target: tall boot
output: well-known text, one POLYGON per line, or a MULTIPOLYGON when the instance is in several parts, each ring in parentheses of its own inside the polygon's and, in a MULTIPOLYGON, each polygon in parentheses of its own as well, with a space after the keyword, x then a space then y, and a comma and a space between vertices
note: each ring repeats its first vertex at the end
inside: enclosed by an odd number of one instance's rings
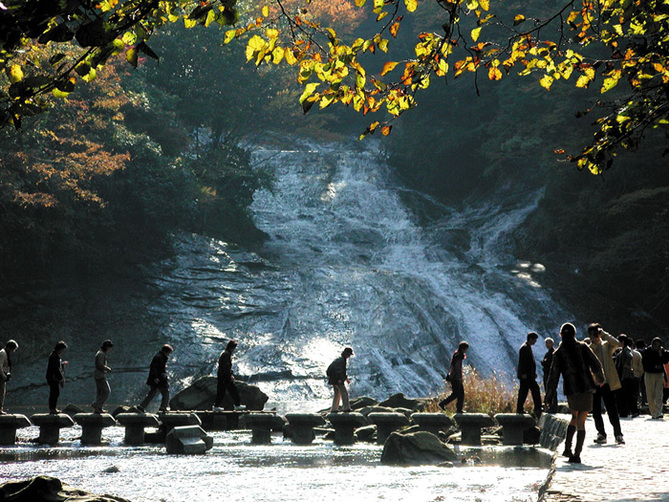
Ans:
POLYGON ((578 430, 576 436, 577 437, 576 444, 573 455, 569 458, 569 462, 574 463, 581 463, 580 455, 585 440, 586 430, 578 430))
POLYGON ((565 441, 565 447, 564 451, 562 455, 569 458, 573 455, 571 450, 573 437, 576 431, 576 427, 572 425, 568 425, 565 441))

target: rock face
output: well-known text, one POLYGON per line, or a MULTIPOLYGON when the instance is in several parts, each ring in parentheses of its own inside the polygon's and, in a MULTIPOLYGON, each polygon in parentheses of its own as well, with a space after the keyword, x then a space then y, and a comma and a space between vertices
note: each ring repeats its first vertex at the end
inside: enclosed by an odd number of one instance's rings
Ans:
POLYGON ((39 476, 28 480, 16 482, 8 482, 0 487, 0 502, 59 502, 63 501, 74 502, 130 502, 125 499, 108 495, 96 495, 64 485, 59 479, 45 476, 39 476))
MULTIPOLYGON (((174 396, 170 401, 170 406, 172 410, 211 410, 215 400, 217 384, 217 378, 213 376, 207 376, 197 380, 191 385, 174 396)), ((269 397, 256 386, 247 384, 243 382, 236 382, 242 405, 244 405, 250 410, 262 411, 269 397)), ((234 405, 230 396, 227 393, 224 400, 224 408, 229 409, 233 409, 234 405)))
POLYGON ((428 432, 419 431, 405 434, 398 432, 394 432, 389 436, 384 445, 381 461, 384 464, 420 465, 427 464, 436 464, 449 461, 456 461, 457 457, 455 453, 437 438, 435 435, 428 432))

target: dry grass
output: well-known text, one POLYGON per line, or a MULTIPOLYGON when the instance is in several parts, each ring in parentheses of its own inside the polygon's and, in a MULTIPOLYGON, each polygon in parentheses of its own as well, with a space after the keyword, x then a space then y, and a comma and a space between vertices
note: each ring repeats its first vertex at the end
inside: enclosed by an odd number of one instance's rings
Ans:
MULTIPOLYGON (((498 413, 514 413, 515 409, 518 389, 517 383, 510 387, 505 381, 509 381, 496 372, 484 379, 473 367, 467 366, 463 369, 465 393, 464 408, 469 413, 485 413, 491 415, 498 413)), ((450 394, 450 385, 446 384, 446 390, 430 402, 426 411, 435 412, 441 411, 437 403, 450 394)), ((455 402, 449 404, 448 411, 455 412, 455 402)))

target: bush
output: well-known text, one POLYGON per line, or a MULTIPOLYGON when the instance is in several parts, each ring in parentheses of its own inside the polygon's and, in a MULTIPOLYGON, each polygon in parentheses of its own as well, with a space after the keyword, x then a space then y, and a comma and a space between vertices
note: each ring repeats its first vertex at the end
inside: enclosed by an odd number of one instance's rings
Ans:
MULTIPOLYGON (((473 367, 467 366, 463 370, 464 377, 465 399, 464 408, 471 413, 486 413, 492 416, 498 413, 515 413, 518 385, 509 386, 504 374, 493 372, 491 376, 484 378, 473 367)), ((447 389, 429 403, 426 411, 433 412, 440 411, 438 403, 450 394, 450 387, 447 383, 447 389)))

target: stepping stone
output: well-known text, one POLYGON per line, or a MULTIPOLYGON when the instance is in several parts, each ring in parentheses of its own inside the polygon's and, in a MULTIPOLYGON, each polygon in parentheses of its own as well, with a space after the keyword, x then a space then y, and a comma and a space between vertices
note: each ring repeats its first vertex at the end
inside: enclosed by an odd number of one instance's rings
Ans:
POLYGON ((279 416, 273 413, 249 413, 246 417, 246 422, 252 433, 252 444, 267 444, 271 443, 271 431, 282 428, 284 424, 284 420, 279 416))
POLYGON ((415 413, 411 415, 411 420, 420 427, 420 429, 438 436, 441 431, 453 426, 453 420, 447 415, 443 413, 415 413))
POLYGON ((486 414, 482 413, 457 413, 453 416, 461 431, 461 443, 465 445, 480 446, 481 444, 481 428, 496 425, 496 423, 493 418, 486 414))
POLYGON ((355 412, 341 412, 339 413, 330 413, 327 417, 335 430, 334 442, 338 445, 349 445, 354 444, 356 440, 354 432, 356 428, 367 424, 367 420, 362 414, 355 412))
POLYGON ((14 445, 16 441, 16 437, 17 429, 23 428, 32 425, 29 419, 25 415, 17 414, 7 414, 3 415, 0 415, 0 445, 14 445))
POLYGON ((59 440, 60 429, 72 427, 75 423, 70 416, 62 413, 58 414, 36 414, 31 417, 31 422, 35 425, 39 427, 40 431, 38 439, 38 443, 43 444, 57 444, 59 440))
POLYGON ((367 416, 368 420, 377 426, 377 444, 383 445, 391 433, 410 424, 409 420, 405 414, 393 412, 372 412, 367 416))
POLYGON ((166 436, 166 449, 168 454, 203 454, 213 447, 213 437, 209 436, 199 425, 188 425, 186 426, 175 426, 166 436))
POLYGON ((124 442, 128 445, 139 445, 144 443, 145 433, 145 427, 158 427, 159 425, 158 417, 154 414, 130 413, 121 413, 116 416, 116 420, 123 426, 125 427, 125 437, 124 442))
POLYGON ((201 426, 202 424, 200 419, 195 413, 187 412, 167 412, 158 414, 158 418, 161 424, 161 428, 166 436, 174 427, 193 425, 201 426))
POLYGON ((297 444, 311 444, 314 438, 315 438, 314 427, 325 425, 325 419, 318 413, 290 413, 285 416, 289 423, 292 434, 292 441, 297 444))
POLYGON ((104 413, 100 414, 94 413, 78 413, 73 416, 74 421, 82 427, 81 445, 99 445, 103 443, 101 437, 103 428, 117 425, 116 421, 110 414, 104 413))
POLYGON ((506 413, 501 413, 494 416, 495 420, 502 426, 503 437, 501 442, 505 445, 522 445, 525 430, 529 429, 537 425, 535 418, 528 414, 506 413))

